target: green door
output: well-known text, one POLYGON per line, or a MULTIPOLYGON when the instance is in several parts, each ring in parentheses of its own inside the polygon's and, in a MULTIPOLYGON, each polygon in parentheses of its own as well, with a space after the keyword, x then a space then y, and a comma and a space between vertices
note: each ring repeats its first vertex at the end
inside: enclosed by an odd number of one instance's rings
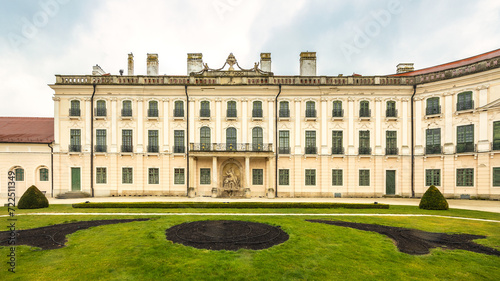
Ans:
POLYGON ((72 191, 80 191, 81 189, 81 179, 80 168, 71 168, 71 185, 72 191))
POLYGON ((386 170, 386 195, 394 195, 395 193, 395 175, 396 171, 394 170, 386 170))

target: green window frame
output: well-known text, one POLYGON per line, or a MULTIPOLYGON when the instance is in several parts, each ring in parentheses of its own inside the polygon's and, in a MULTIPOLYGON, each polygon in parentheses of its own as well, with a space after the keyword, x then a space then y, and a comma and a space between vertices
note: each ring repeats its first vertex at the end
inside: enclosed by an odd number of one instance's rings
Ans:
POLYGON ((174 130, 174 153, 183 153, 185 152, 184 141, 184 130, 174 130))
POLYGON ((175 168, 174 171, 174 184, 185 184, 185 169, 183 168, 175 168))
POLYGON ((96 129, 96 145, 101 146, 105 146, 107 142, 106 141, 107 133, 106 129, 96 129))
POLYGON ((386 131, 386 155, 396 155, 398 154, 397 145, 397 131, 386 131))
POLYGON ((128 117, 132 116, 132 101, 128 100, 124 100, 122 103, 122 116, 124 116, 128 117))
POLYGON ((287 101, 280 101, 280 105, 279 114, 280 117, 286 117, 284 118, 290 117, 289 102, 287 101))
POLYGON ((432 98, 428 98, 426 102, 426 115, 439 114, 440 114, 440 107, 439 102, 440 104, 440 98, 438 97, 434 97, 432 98))
POLYGON ((305 143, 306 147, 316 147, 316 131, 305 131, 305 143))
POLYGON ((200 168, 200 184, 203 185, 207 185, 211 184, 210 168, 200 168))
POLYGON ((106 167, 96 167, 96 183, 99 184, 106 184, 107 182, 107 171, 106 167))
POLYGON ((70 106, 69 115, 72 116, 80 116, 80 101, 78 100, 71 100, 70 102, 70 106))
MULTIPOLYGON (((333 130, 332 133, 332 153, 335 152, 341 152, 343 149, 343 131, 339 130, 333 130)), ((341 153, 334 153, 337 154, 343 154, 341 153)))
POLYGON ((122 170, 122 183, 125 184, 132 184, 133 182, 133 168, 131 167, 123 167, 122 170))
POLYGON ((282 154, 289 154, 290 152, 289 132, 288 130, 280 130, 279 133, 279 152, 282 154))
POLYGON ((226 149, 229 150, 236 150, 237 148, 237 133, 236 128, 232 127, 226 129, 226 149))
POLYGON ((148 184, 159 184, 159 168, 148 168, 148 184))
POLYGON ((470 125, 457 126, 457 153, 464 152, 473 152, 474 150, 474 125, 472 124, 470 125))
POLYGON ((441 130, 440 128, 436 128, 434 129, 426 129, 426 146, 440 146, 441 144, 441 130))
POLYGON ((343 184, 343 170, 341 169, 332 169, 332 186, 342 186, 343 184))
POLYGON ((289 169, 279 169, 279 185, 289 185, 289 169))
POLYGON ((148 130, 148 152, 159 152, 158 130, 148 130))
POLYGON ((440 173, 441 175, 441 170, 439 169, 426 169, 426 181, 425 179, 426 184, 424 185, 429 186, 433 185, 436 186, 440 186, 441 184, 441 178, 440 173))
POLYGON ((456 180, 457 186, 474 186, 474 169, 472 168, 465 168, 461 169, 457 169, 457 178, 456 180))
POLYGON ((252 147, 254 151, 259 151, 263 150, 263 129, 260 127, 254 127, 252 130, 252 147))
POLYGON ((210 102, 208 101, 201 101, 200 104, 200 117, 210 117, 210 102))
POLYGON ((227 104, 227 111, 226 113, 227 117, 237 117, 237 114, 236 101, 228 101, 227 104))
POLYGON ((370 186, 370 170, 366 169, 360 169, 359 172, 359 186, 370 186))
POLYGON ((210 147, 211 137, 211 131, 209 127, 205 126, 200 128, 200 141, 201 149, 204 150, 208 149, 210 147))
POLYGON ((315 104, 317 104, 313 101, 307 101, 306 104, 306 117, 312 117, 312 118, 316 117, 316 111, 315 104))
POLYGON ((258 118, 263 117, 262 102, 260 101, 254 101, 253 104, 252 117, 256 117, 258 118))
POLYGON ((15 181, 24 181, 24 169, 22 168, 17 168, 14 170, 15 174, 15 181))
POLYGON ((148 103, 149 108, 148 109, 148 117, 158 117, 159 113, 158 106, 158 102, 154 100, 150 101, 148 103))
POLYGON ((500 121, 496 121, 494 122, 493 123, 493 141, 492 145, 493 150, 500 150, 500 121))
POLYGON ((81 130, 79 129, 70 129, 70 144, 73 145, 81 145, 81 130))
POLYGON ((184 117, 184 102, 180 100, 178 100, 174 102, 174 117, 184 117))
POLYGON ((363 131, 359 131, 359 147, 362 148, 369 148, 370 146, 370 131, 368 130, 361 130, 363 131))
POLYGON ((497 186, 496 187, 500 186, 500 167, 495 167, 494 166, 492 175, 493 181, 493 186, 497 186))
POLYGON ((342 101, 338 100, 334 100, 336 101, 333 101, 333 105, 332 116, 335 117, 343 117, 342 101))
POLYGON ((48 169, 46 168, 42 168, 39 170, 40 176, 40 181, 47 181, 49 180, 48 169))
POLYGON ((316 184, 316 170, 314 169, 305 169, 305 185, 308 186, 315 186, 316 184))
POLYGON ((263 185, 263 169, 252 169, 252 185, 263 185))
POLYGON ((464 92, 457 94, 457 111, 466 110, 472 109, 473 107, 472 95, 472 91, 467 91, 465 92, 464 92))

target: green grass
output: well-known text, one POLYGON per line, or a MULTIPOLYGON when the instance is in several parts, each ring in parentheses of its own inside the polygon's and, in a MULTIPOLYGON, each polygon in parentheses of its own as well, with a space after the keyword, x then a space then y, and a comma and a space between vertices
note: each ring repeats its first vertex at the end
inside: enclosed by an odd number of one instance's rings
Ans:
MULTIPOLYGON (((391 240, 380 234, 335 226, 306 222, 305 219, 330 219, 413 228, 434 232, 463 233, 486 235, 487 239, 475 240, 484 245, 500 249, 500 223, 429 217, 362 217, 344 216, 340 217, 306 216, 206 216, 155 216, 149 221, 100 226, 76 232, 68 237, 67 247, 45 251, 24 246, 17 246, 17 274, 8 273, 5 264, 8 252, 7 247, 0 247, 0 280, 496 280, 500 279, 500 257, 491 256, 460 250, 433 249, 429 255, 413 256, 399 252, 391 240), (284 243, 264 250, 214 251, 196 249, 166 241, 165 230, 173 225, 196 220, 214 220, 218 219, 243 220, 278 225, 290 235, 290 239, 284 243)), ((216 210, 184 209, 180 212, 210 212, 231 213, 235 212, 326 213, 401 213, 432 214, 500 220, 500 214, 462 210, 436 211, 425 211, 409 206, 392 206, 389 210, 311 209, 274 209, 216 210)), ((17 216, 17 226, 24 229, 79 220, 145 217, 141 216, 109 216, 17 216)), ((177 212, 178 210, 144 209, 74 209, 69 206, 53 205, 47 209, 37 210, 41 212, 120 212, 177 212)), ((7 218, 0 218, 0 226, 7 225, 7 218)), ((0 208, 0 214, 7 214, 6 208, 0 208)), ((20 210, 15 213, 30 213, 20 210)))

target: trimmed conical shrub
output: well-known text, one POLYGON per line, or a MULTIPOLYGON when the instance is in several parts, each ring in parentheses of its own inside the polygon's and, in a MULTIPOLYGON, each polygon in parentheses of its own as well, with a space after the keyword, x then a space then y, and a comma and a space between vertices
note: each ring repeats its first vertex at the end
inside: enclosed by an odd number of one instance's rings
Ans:
POLYGON ((32 185, 32 186, 28 188, 24 194, 23 194, 18 203, 18 208, 21 209, 32 209, 45 208, 49 206, 48 200, 45 196, 36 186, 32 185))
POLYGON ((449 206, 447 201, 439 190, 433 185, 431 185, 425 193, 421 199, 419 206, 420 209, 435 210, 448 210, 449 206))

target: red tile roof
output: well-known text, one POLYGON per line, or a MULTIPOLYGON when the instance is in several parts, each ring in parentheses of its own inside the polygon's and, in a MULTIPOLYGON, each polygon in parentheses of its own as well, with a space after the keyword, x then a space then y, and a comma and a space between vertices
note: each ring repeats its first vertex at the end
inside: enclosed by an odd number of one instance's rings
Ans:
POLYGON ((54 141, 54 118, 19 117, 0 117, 0 143, 50 143, 54 141))
POLYGON ((471 57, 444 64, 435 66, 414 71, 403 73, 391 75, 392 76, 413 76, 425 74, 460 67, 481 61, 500 56, 500 49, 492 51, 471 57))

